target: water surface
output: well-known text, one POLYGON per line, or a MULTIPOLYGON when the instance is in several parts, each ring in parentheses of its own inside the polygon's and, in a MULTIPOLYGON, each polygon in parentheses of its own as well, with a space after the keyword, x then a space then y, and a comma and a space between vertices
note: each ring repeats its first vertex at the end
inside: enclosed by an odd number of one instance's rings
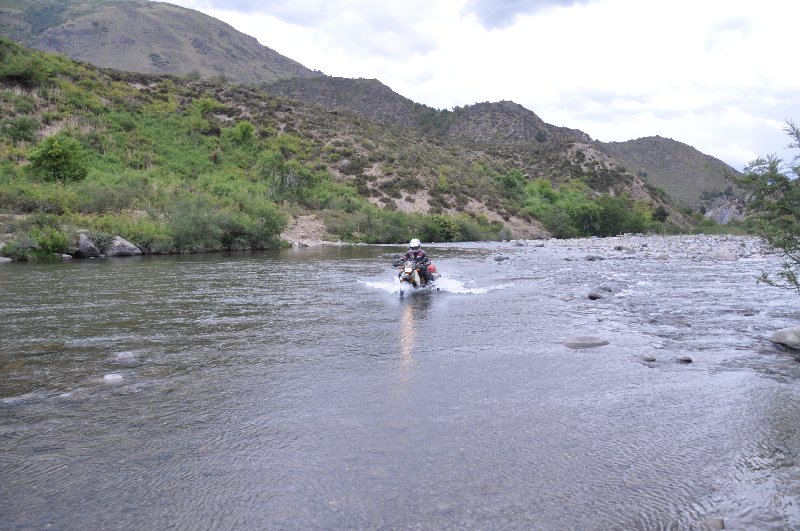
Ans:
POLYGON ((11 264, 0 268, 0 518, 3 528, 177 528, 680 529, 696 527, 708 517, 724 518, 727 528, 787 529, 799 527, 800 363, 767 340, 773 329, 797 325, 797 295, 755 283, 755 277, 772 259, 760 257, 724 262, 675 257, 668 261, 639 257, 586 262, 582 249, 561 242, 546 245, 478 244, 429 247, 442 274, 439 292, 398 299, 389 247, 319 248, 245 254, 87 260, 61 264, 11 264), (587 350, 568 349, 563 342, 581 334, 606 339, 609 345, 587 350), (586 294, 601 284, 613 290, 607 299, 591 301, 586 294), (117 386, 102 382, 112 372, 124 378, 117 386))

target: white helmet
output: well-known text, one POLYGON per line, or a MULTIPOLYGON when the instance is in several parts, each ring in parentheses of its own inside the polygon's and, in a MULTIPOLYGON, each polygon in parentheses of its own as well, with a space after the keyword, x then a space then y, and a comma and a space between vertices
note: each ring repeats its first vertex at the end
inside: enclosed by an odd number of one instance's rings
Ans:
POLYGON ((421 245, 421 243, 419 239, 415 238, 410 241, 409 246, 413 249, 419 249, 421 245))

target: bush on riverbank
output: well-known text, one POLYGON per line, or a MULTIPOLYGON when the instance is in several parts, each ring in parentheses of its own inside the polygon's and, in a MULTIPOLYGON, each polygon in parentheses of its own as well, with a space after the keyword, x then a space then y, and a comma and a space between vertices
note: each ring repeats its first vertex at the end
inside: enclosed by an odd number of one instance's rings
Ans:
POLYGON ((547 229, 556 237, 565 238, 592 236, 613 236, 626 233, 661 232, 667 231, 662 221, 653 217, 657 209, 643 203, 636 201, 625 195, 614 196, 607 194, 593 196, 586 185, 575 180, 555 188, 548 180, 538 179, 527 184, 524 189, 525 196, 524 211, 542 221, 547 229))

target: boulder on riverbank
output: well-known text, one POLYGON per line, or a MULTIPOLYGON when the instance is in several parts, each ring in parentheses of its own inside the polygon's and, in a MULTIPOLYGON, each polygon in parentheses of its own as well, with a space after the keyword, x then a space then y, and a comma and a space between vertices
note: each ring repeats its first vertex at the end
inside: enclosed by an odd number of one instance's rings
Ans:
POLYGON ((790 348, 800 350, 800 327, 793 327, 791 328, 786 328, 775 331, 770 338, 772 342, 780 344, 790 348))
POLYGON ((111 243, 106 246, 103 252, 107 257, 118 256, 137 256, 142 254, 141 250, 133 244, 119 236, 115 236, 111 242, 111 243))
POLYGON ((100 251, 94 242, 84 231, 78 234, 78 246, 74 256, 81 258, 99 257, 101 253, 100 251))

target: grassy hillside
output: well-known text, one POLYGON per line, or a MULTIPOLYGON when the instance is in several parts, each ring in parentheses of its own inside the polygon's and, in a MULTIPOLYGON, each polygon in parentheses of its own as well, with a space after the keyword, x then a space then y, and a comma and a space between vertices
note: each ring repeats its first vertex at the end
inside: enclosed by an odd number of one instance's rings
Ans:
POLYGON ((725 177, 726 172, 733 175, 739 174, 736 170, 716 158, 704 154, 690 146, 671 139, 656 136, 621 142, 600 143, 601 147, 624 165, 628 170, 638 173, 650 183, 662 189, 678 204, 695 209, 701 208, 711 200, 723 196, 732 197, 736 192, 730 180, 725 177))
POLYGON ((65 54, 74 59, 113 69, 146 73, 182 75, 195 74, 204 77, 221 76, 240 83, 270 82, 282 78, 322 75, 258 43, 256 39, 240 32, 223 22, 196 11, 165 3, 142 0, 0 0, 0 34, 38 49, 65 54))
POLYGON ((88 230, 101 240, 120 235, 148 252, 179 252, 278 246, 278 237, 289 216, 311 212, 326 221, 330 235, 351 241, 402 242, 414 235, 428 241, 461 240, 509 237, 513 230, 545 228, 560 237, 663 229, 685 221, 662 199, 608 161, 587 156, 586 149, 552 143, 523 150, 479 149, 419 133, 417 129, 388 126, 359 116, 278 98, 250 88, 188 77, 152 76, 100 69, 0 40, 0 214, 0 239, 8 243, 3 253, 21 256, 62 252, 75 245, 77 231, 88 230))
MULTIPOLYGON (((199 80, 204 78, 260 86, 272 95, 318 105, 325 111, 354 114, 393 128, 414 128, 417 134, 435 137, 432 143, 446 143, 462 151, 474 153, 510 161, 527 175, 561 180, 567 174, 579 179, 588 176, 592 190, 612 192, 611 184, 643 200, 648 195, 654 203, 662 200, 647 185, 664 191, 684 207, 702 210, 708 199, 722 194, 727 187, 716 164, 700 160, 702 153, 688 154, 687 147, 679 142, 652 144, 641 140, 607 144, 595 143, 582 131, 547 124, 529 110, 512 102, 478 103, 449 111, 432 109, 403 97, 376 80, 333 78, 312 71, 264 46, 220 21, 199 12, 164 3, 141 0, 0 0, 0 34, 36 48, 58 52, 82 61, 119 70, 155 74, 180 75, 199 80), (602 168, 587 168, 585 160, 599 161, 602 168), (606 155, 597 157, 597 145, 606 155), (569 148, 570 142, 584 147, 569 148)), ((417 209, 400 200, 398 208, 417 209)), ((435 208, 444 192, 432 198, 435 208)), ((392 183, 380 182, 380 186, 392 188, 392 183)), ((684 224, 676 215, 671 220, 684 224)), ((428 197, 418 197, 427 205, 428 197)))

